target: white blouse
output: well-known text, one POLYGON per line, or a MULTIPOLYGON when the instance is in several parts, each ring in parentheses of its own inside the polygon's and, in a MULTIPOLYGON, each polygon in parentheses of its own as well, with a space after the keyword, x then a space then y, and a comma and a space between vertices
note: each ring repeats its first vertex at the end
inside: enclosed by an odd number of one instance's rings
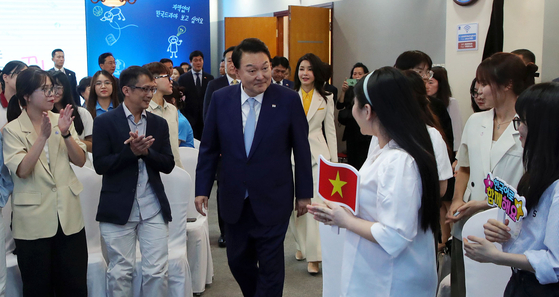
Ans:
POLYGON ((427 126, 427 127, 432 143, 438 171, 439 181, 447 180, 453 177, 453 173, 452 168, 450 161, 446 144, 439 131, 433 127, 427 126))
POLYGON ((344 249, 342 273, 342 296, 420 296, 431 297, 436 295, 437 279, 435 254, 435 239, 431 230, 423 231, 420 225, 420 212, 422 191, 421 178, 415 160, 392 140, 384 148, 380 149, 377 137, 373 137, 367 159, 360 170, 359 218, 378 223, 371 226, 371 232, 378 243, 374 243, 347 230, 344 249))

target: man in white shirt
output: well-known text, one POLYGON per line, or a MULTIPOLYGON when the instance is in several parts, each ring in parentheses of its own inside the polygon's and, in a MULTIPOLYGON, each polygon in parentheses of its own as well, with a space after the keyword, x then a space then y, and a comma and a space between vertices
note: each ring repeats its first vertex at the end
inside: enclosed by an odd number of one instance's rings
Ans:
POLYGON ((49 70, 49 73, 53 74, 57 71, 60 71, 66 74, 70 82, 73 99, 77 106, 82 106, 79 94, 77 92, 77 81, 75 72, 65 68, 64 69, 65 55, 62 49, 54 49, 52 52, 52 60, 54 63, 54 67, 49 70))

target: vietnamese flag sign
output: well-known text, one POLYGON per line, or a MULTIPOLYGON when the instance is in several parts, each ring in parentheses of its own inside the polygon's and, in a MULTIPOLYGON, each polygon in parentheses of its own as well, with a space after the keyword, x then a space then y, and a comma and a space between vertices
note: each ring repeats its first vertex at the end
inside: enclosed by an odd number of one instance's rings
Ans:
POLYGON ((358 209, 359 176, 358 171, 353 167, 347 164, 337 163, 333 163, 325 160, 321 154, 318 166, 318 176, 317 191, 320 197, 325 200, 336 203, 349 209, 355 215, 357 215, 358 209))

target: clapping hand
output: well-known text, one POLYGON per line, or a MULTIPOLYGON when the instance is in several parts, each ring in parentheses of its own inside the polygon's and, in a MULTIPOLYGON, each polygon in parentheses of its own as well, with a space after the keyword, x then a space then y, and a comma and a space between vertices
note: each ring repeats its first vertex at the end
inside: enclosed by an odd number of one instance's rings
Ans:
POLYGON ((155 140, 152 136, 148 136, 146 137, 143 135, 139 136, 137 131, 135 132, 129 132, 130 138, 125 141, 124 144, 130 144, 130 147, 134 155, 138 156, 145 155, 143 156, 148 155, 148 150, 154 142, 155 140))
POLYGON ((51 125, 49 117, 47 112, 43 112, 42 114, 42 118, 41 131, 40 136, 44 137, 44 139, 48 139, 50 137, 51 131, 51 125))
POLYGON ((69 103, 64 109, 60 110, 59 114, 58 125, 60 131, 63 136, 68 135, 70 126, 74 120, 74 116, 72 116, 73 112, 73 108, 69 103))

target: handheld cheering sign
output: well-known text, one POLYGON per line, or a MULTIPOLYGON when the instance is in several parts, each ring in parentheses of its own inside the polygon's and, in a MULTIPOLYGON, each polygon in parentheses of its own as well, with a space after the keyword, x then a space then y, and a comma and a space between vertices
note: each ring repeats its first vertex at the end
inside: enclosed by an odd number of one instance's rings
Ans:
MULTIPOLYGON (((504 181, 492 175, 492 173, 488 173, 486 179, 484 179, 485 190, 488 205, 492 207, 497 207, 503 211, 513 222, 518 222, 527 216, 526 201, 525 197, 519 196, 516 189, 509 185, 504 181)), ((504 222, 504 217, 502 217, 502 221, 504 222)))
MULTIPOLYGON (((360 176, 357 170, 352 166, 345 164, 328 162, 321 154, 318 166, 318 176, 317 191, 319 195, 323 200, 327 200, 335 203, 348 209, 355 215, 357 215, 359 206, 358 203, 359 181, 360 176)), ((333 225, 333 230, 339 233, 339 227, 333 225)))

